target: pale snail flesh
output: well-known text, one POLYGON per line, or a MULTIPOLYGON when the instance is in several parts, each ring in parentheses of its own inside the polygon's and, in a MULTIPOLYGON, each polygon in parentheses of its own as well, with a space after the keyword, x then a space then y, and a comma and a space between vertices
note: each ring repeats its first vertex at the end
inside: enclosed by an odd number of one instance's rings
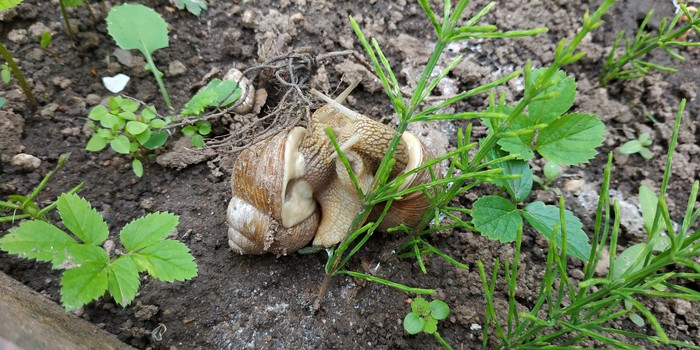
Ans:
MULTIPOLYGON (((232 179, 232 197, 227 212, 229 244, 233 251, 242 254, 260 254, 269 253, 284 255, 295 251, 313 241, 314 246, 329 247, 342 241, 356 213, 362 205, 359 195, 325 130, 330 125, 342 150, 348 160, 362 190, 366 191, 372 182, 380 161, 386 152, 395 132, 392 128, 349 110, 340 104, 355 86, 351 86, 335 100, 328 99, 328 103, 313 114, 309 130, 297 127, 286 133, 281 133, 242 152, 234 164, 232 179)), ((422 191, 415 191, 394 201, 380 226, 381 230, 401 224, 416 225, 431 203, 422 191)), ((392 177, 417 167, 432 157, 432 153, 410 133, 405 131, 395 153, 396 162, 392 172, 392 177)), ((406 178, 399 191, 431 180, 430 170, 425 169, 406 178)), ((380 203, 370 217, 376 219, 383 208, 380 203)))

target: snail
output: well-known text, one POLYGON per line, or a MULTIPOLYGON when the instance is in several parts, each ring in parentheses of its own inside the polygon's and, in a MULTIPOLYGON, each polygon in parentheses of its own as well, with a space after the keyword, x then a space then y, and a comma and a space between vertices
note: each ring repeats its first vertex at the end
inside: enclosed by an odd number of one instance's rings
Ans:
MULTIPOLYGON (((349 87, 334 100, 320 95, 328 103, 313 113, 308 129, 297 126, 287 133, 283 132, 268 140, 255 144, 240 154, 234 165, 232 173, 232 197, 227 210, 227 218, 229 245, 234 252, 241 254, 259 254, 270 253, 281 255, 292 253, 312 241, 314 246, 329 247, 342 241, 356 213, 363 205, 358 192, 325 130, 331 128, 363 192, 369 189, 379 164, 395 134, 395 130, 349 109, 341 104, 358 83, 349 87)), ((384 229, 401 224, 415 225, 431 204, 420 190, 394 200, 379 229, 384 229)), ((390 176, 394 177, 417 167, 432 157, 432 153, 412 134, 405 132, 394 153, 395 163, 390 176)), ((431 180, 430 170, 424 169, 404 179, 399 191, 431 180)), ((376 219, 383 208, 380 204, 371 216, 376 219)))

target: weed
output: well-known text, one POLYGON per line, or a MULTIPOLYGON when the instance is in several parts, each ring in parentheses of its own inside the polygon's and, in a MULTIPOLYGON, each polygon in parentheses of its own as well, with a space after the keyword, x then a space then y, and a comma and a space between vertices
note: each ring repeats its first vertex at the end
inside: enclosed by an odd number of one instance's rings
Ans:
POLYGON ((207 9, 207 4, 206 0, 175 0, 175 4, 178 9, 182 10, 186 8, 188 12, 198 17, 199 17, 202 11, 207 9))
POLYGON ((616 51, 624 35, 624 31, 620 31, 615 41, 600 73, 600 85, 604 86, 613 80, 633 79, 645 76, 652 70, 657 70, 669 72, 676 72, 675 68, 660 65, 641 59, 647 54, 660 48, 672 57, 680 61, 685 61, 684 57, 673 48, 682 47, 700 46, 700 42, 693 42, 683 41, 682 37, 692 29, 700 35, 700 14, 690 12, 685 4, 680 3, 678 12, 670 22, 665 18, 661 21, 656 36, 645 32, 646 26, 653 14, 653 10, 648 13, 642 22, 633 41, 628 38, 625 41, 625 53, 620 57, 616 59, 616 51), (684 16, 688 23, 679 26, 684 16))
POLYGON ((74 236, 68 234, 59 228, 47 222, 36 220, 24 222, 0 239, 0 249, 25 258, 51 263, 53 269, 65 270, 61 279, 61 302, 67 311, 75 310, 96 299, 108 292, 120 306, 127 306, 135 297, 140 284, 139 273, 144 271, 156 279, 168 282, 189 280, 197 275, 197 267, 189 250, 183 243, 175 240, 165 239, 176 227, 179 220, 178 216, 168 213, 153 213, 135 220, 123 227, 119 234, 120 240, 125 250, 110 258, 109 253, 99 246, 108 238, 109 230, 105 221, 91 206, 89 202, 74 194, 62 194, 58 199, 57 207, 63 224, 74 236))
POLYGON ((409 334, 414 335, 422 332, 428 334, 433 335, 445 349, 452 349, 452 347, 442 338, 437 330, 438 321, 445 319, 449 316, 450 310, 448 305, 443 300, 434 300, 429 303, 423 298, 418 297, 411 302, 411 311, 405 317, 403 321, 403 327, 409 334))
MULTIPOLYGON (((0 69, 1 80, 6 84, 10 82, 10 73, 15 76, 20 86, 28 101, 32 111, 36 111, 38 107, 38 103, 23 74, 14 60, 12 56, 3 43, 0 40, 0 54, 6 62, 0 69)), ((23 0, 8 0, 0 2, 0 11, 6 10, 17 6, 23 2, 23 0)))
POLYGON ((650 159, 653 157, 653 153, 649 149, 648 147, 651 146, 652 142, 650 139, 650 134, 647 132, 643 132, 637 139, 628 141, 618 148, 619 152, 623 154, 631 154, 638 153, 646 159, 650 159))
MULTIPOLYGON (((13 222, 30 218, 36 220, 48 221, 46 214, 57 207, 57 201, 43 208, 42 208, 34 201, 56 172, 62 168, 70 157, 70 153, 60 155, 56 167, 46 175, 33 191, 28 195, 10 195, 6 201, 0 201, 0 213, 11 212, 9 215, 0 215, 0 222, 13 222)), ((76 193, 82 186, 82 182, 67 192, 69 194, 76 193)))
POLYGON ((125 50, 138 49, 145 58, 147 62, 145 69, 152 72, 168 109, 173 109, 170 99, 162 79, 163 73, 157 69, 153 60, 152 53, 158 49, 168 47, 169 43, 167 24, 161 16, 153 10, 145 6, 138 4, 124 4, 112 8, 107 17, 107 27, 109 35, 113 38, 119 47, 125 50))
MULTIPOLYGON (((649 228, 646 242, 631 246, 616 257, 620 220, 620 206, 615 200, 611 208, 609 190, 612 154, 609 155, 596 214, 592 248, 584 270, 584 278, 578 284, 567 276, 567 240, 550 241, 545 272, 540 288, 541 292, 533 306, 526 312, 516 312, 516 289, 522 237, 522 230, 518 230, 513 263, 505 262, 504 268, 509 304, 505 324, 500 323, 493 300, 500 262, 496 260, 490 282, 482 262, 478 262, 479 269, 487 302, 483 346, 488 346, 491 326, 498 341, 497 348, 511 349, 541 347, 571 347, 584 339, 592 339, 609 347, 621 349, 637 349, 619 336, 644 340, 656 345, 660 343, 686 348, 700 348, 690 344, 669 339, 657 319, 642 302, 646 298, 675 298, 689 300, 700 300, 700 292, 684 286, 685 282, 700 279, 700 266, 693 260, 700 256, 700 229, 691 229, 700 217, 700 208, 695 208, 700 184, 697 180, 693 184, 684 216, 678 227, 674 228, 666 203, 665 197, 682 114, 685 104, 684 99, 680 104, 667 156, 667 160, 658 200, 652 211, 648 211, 646 218, 654 217, 644 225, 649 228), (635 323, 642 324, 646 321, 655 334, 641 333, 610 327, 607 322, 629 316, 635 323), (603 248, 609 243, 610 267, 604 278, 594 278, 594 272, 601 259, 603 248), (611 229, 610 220, 614 215, 614 221, 611 229), (662 235, 662 228, 668 235, 662 235)), ((560 198, 559 227, 565 236, 568 225, 563 205, 563 198, 560 198)), ((647 211, 651 201, 645 200, 647 211)))

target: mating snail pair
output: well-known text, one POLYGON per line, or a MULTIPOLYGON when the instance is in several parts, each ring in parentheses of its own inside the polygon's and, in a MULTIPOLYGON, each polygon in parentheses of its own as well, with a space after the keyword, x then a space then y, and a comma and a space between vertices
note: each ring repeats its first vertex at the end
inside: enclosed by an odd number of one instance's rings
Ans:
MULTIPOLYGON (((227 210, 227 220, 229 244, 233 251, 242 254, 260 254, 269 253, 284 255, 297 251, 313 240, 313 246, 329 247, 342 241, 355 215, 362 206, 359 194, 325 131, 330 125, 363 191, 368 189, 395 133, 394 129, 350 110, 340 104, 357 84, 353 84, 334 100, 326 97, 328 103, 313 113, 309 128, 295 127, 291 131, 278 134, 271 139, 254 145, 242 152, 234 164, 232 178, 232 197, 227 210)), ((416 225, 431 203, 420 190, 393 201, 379 228, 384 229, 402 224, 416 225)), ((412 134, 405 132, 394 154, 396 161, 391 174, 392 178, 415 168, 432 157, 432 153, 412 134)), ((431 180, 430 171, 426 168, 406 179, 399 190, 406 189, 431 180)), ((369 219, 377 219, 379 212, 373 212, 369 219)))

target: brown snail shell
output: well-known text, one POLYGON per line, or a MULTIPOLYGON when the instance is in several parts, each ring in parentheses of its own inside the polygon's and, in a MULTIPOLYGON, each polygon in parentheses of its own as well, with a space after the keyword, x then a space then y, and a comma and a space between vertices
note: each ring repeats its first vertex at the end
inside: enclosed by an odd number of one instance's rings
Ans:
POLYGON ((295 251, 309 243, 316 233, 320 217, 308 183, 300 178, 304 169, 303 157, 298 154, 298 145, 304 137, 305 129, 295 128, 287 134, 281 133, 266 141, 254 145, 240 154, 234 165, 232 177, 232 197, 227 212, 227 217, 229 244, 233 251, 243 254, 263 254, 268 252, 280 255, 285 255, 295 251))

